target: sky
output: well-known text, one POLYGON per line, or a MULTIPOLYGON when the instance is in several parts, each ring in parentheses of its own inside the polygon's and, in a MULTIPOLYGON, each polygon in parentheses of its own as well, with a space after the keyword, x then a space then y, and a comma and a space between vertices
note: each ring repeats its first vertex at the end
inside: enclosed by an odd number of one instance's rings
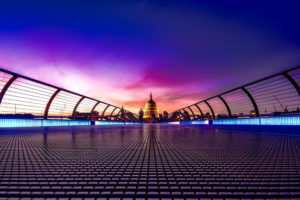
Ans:
POLYGON ((97 0, 58 0, 32 1, 0 0, 0 66, 5 69, 56 85, 118 106, 122 106, 131 111, 136 112, 146 104, 151 90, 161 112, 165 110, 170 112, 246 83, 300 65, 300 30, 298 9, 300 5, 297 1, 242 1, 160 0, 105 1, 97 0))

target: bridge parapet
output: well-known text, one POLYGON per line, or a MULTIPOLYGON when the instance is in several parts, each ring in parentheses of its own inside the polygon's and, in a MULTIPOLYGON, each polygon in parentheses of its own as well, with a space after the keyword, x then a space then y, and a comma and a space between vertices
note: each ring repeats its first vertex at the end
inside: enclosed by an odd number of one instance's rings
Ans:
POLYGON ((297 67, 269 76, 233 89, 195 103, 175 111, 169 115, 169 121, 179 121, 202 120, 220 119, 241 118, 267 117, 278 116, 289 116, 300 115, 300 67, 297 67))
POLYGON ((13 118, 13 117, 20 118, 43 119, 75 119, 88 120, 92 119, 109 121, 108 120, 132 122, 138 122, 138 116, 125 109, 121 116, 121 108, 117 106, 71 91, 28 77, 0 68, 0 117, 4 117, 13 118))

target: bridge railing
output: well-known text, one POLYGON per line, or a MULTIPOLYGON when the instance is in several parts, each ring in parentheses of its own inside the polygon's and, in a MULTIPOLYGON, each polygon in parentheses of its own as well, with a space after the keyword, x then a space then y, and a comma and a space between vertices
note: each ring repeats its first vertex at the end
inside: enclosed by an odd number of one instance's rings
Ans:
POLYGON ((57 119, 70 119, 103 120, 125 121, 134 122, 138 120, 137 115, 125 110, 121 112, 121 108, 117 106, 92 98, 37 80, 0 68, 0 117, 5 118, 24 118, 57 119))
POLYGON ((300 108, 300 67, 297 67, 269 76, 233 89, 214 96, 200 101, 196 103, 177 110, 169 115, 169 121, 184 121, 195 120, 212 119, 235 118, 265 117, 276 116, 283 116, 300 115, 299 106, 300 108))

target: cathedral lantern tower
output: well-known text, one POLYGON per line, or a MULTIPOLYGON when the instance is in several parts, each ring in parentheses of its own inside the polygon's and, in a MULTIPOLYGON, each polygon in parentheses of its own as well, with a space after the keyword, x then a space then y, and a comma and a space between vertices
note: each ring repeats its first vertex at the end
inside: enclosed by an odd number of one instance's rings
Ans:
POLYGON ((159 117, 159 111, 157 105, 155 101, 153 101, 152 97, 152 93, 150 93, 150 98, 148 102, 146 103, 144 111, 144 115, 143 118, 144 118, 146 122, 151 123, 155 123, 155 122, 159 117))

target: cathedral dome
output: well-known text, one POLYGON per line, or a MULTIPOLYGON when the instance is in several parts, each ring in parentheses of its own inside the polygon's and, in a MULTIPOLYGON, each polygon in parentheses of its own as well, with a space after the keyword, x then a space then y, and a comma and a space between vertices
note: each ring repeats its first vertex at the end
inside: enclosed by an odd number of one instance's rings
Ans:
POLYGON ((152 120, 152 116, 155 116, 155 118, 159 118, 159 111, 156 103, 152 98, 152 93, 150 93, 150 98, 148 102, 146 102, 144 113, 144 117, 143 118, 148 122, 150 122, 152 120))

